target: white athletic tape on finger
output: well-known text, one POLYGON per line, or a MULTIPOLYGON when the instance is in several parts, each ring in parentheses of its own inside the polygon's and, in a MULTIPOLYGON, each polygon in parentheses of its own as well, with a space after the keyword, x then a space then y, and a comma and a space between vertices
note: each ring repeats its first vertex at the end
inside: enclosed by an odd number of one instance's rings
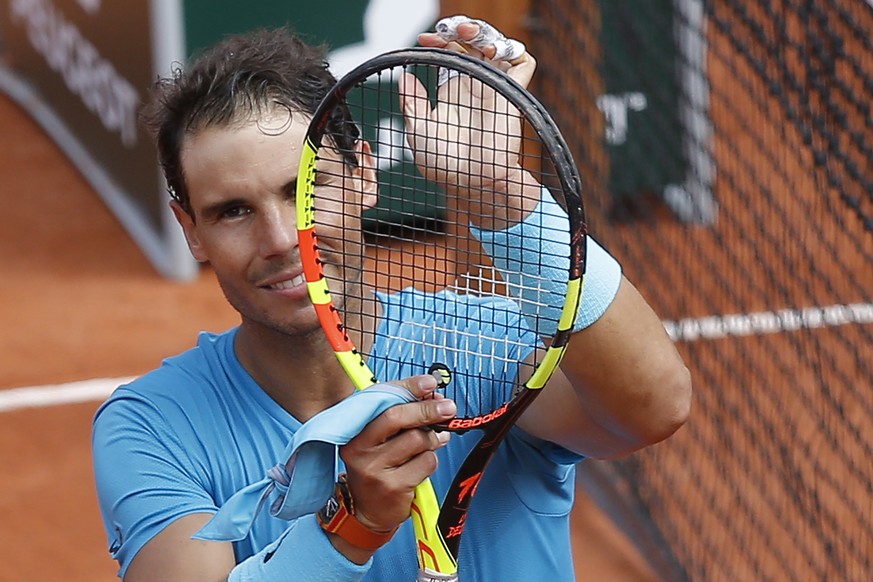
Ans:
POLYGON ((437 34, 444 40, 449 42, 454 41, 462 42, 482 51, 490 46, 494 46, 497 52, 490 60, 512 61, 522 56, 526 51, 525 45, 519 41, 508 38, 487 22, 462 15, 458 15, 444 18, 437 22, 435 29, 437 34), (471 40, 463 40, 458 34, 457 29, 459 25, 467 22, 479 25, 479 33, 471 40))
POLYGON ((440 87, 446 83, 451 79, 460 76, 460 72, 455 69, 447 69, 441 66, 438 70, 438 76, 437 83, 440 87))

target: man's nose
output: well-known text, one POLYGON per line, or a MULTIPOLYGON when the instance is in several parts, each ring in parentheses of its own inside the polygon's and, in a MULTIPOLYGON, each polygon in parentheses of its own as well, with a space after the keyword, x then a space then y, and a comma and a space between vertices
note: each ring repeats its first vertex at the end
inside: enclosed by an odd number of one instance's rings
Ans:
POLYGON ((298 242, 295 210, 292 206, 282 205, 262 214, 260 249, 261 255, 266 258, 278 255, 285 255, 296 247, 298 242))

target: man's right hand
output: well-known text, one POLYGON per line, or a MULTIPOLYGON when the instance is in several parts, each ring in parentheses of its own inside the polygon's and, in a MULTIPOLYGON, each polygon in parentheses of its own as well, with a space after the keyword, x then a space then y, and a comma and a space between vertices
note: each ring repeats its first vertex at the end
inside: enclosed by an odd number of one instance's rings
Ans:
MULTIPOLYGON (((414 402, 392 407, 373 420, 359 435, 340 448, 340 455, 346 466, 348 488, 353 499, 356 519, 373 531, 391 531, 409 517, 415 488, 437 469, 437 458, 435 451, 449 442, 450 433, 433 431, 426 427, 454 417, 457 409, 454 402, 435 392, 437 381, 432 375, 420 375, 393 383, 404 387, 420 399, 414 402)), ((335 546, 351 560, 361 563, 369 558, 372 552, 362 551, 347 544, 336 536, 331 536, 335 546)))

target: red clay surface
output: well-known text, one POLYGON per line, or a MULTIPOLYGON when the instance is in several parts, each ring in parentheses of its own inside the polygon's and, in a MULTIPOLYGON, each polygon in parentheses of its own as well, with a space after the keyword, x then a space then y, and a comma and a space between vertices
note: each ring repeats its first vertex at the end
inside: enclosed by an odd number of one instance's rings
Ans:
MULTIPOLYGON (((208 268, 193 284, 177 284, 159 277, 103 203, 39 127, 6 98, 0 96, 0 182, 5 222, 0 245, 0 390, 90 379, 138 375, 158 365, 161 359, 192 346, 199 330, 223 330, 238 322, 234 312, 226 304, 208 268)), ((107 582, 115 579, 116 565, 109 557, 96 503, 90 459, 90 422, 99 402, 0 412, 0 466, 5 467, 0 485, 0 580, 63 580, 67 582, 107 582)), ((600 581, 644 581, 656 579, 608 519, 581 495, 574 512, 573 531, 578 579, 600 581)))

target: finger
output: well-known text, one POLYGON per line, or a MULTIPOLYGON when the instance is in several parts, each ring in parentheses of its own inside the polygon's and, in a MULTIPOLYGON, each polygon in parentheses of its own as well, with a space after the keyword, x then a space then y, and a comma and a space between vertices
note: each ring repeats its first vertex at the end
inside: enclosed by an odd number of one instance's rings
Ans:
POLYGON ((452 432, 444 431, 439 432, 431 430, 411 429, 399 432, 392 438, 378 446, 379 451, 380 465, 385 468, 396 468, 406 464, 412 459, 424 453, 433 452, 445 446, 451 439, 452 432))
POLYGON ((406 388, 418 399, 423 399, 430 396, 437 387, 438 383, 436 377, 430 374, 423 374, 409 377, 403 380, 393 381, 389 383, 406 388))
POLYGON ((537 64, 536 59, 530 53, 525 52, 521 57, 511 62, 511 66, 505 72, 523 87, 527 88, 535 72, 537 64))
MULTIPOLYGON (((444 48, 455 52, 469 55, 475 58, 482 59, 483 57, 482 53, 478 50, 467 47, 456 41, 451 41, 446 44, 444 48)), ((437 83, 438 87, 441 87, 451 80, 461 75, 457 69, 451 68, 446 68, 440 67, 439 69, 437 83)))
POLYGON ((426 478, 430 477, 437 469, 439 460, 437 454, 433 451, 425 451, 407 460, 403 468, 402 475, 408 480, 404 483, 410 487, 414 487, 422 482, 426 478))
POLYGON ((418 41, 421 46, 431 48, 441 48, 455 52, 466 54, 479 58, 483 58, 483 53, 477 49, 471 46, 465 45, 460 42, 453 40, 447 40, 435 33, 423 33, 418 36, 418 41))
POLYGON ((456 41, 451 41, 446 44, 445 49, 465 54, 470 54, 475 57, 480 58, 482 56, 480 52, 476 50, 466 46, 456 41))
POLYGON ((448 41, 442 38, 439 34, 431 32, 420 33, 417 38, 418 44, 424 47, 437 48, 445 48, 448 43, 448 41))
POLYGON ((372 529, 390 529, 408 517, 414 488, 435 472, 438 466, 438 457, 434 451, 428 450, 408 458, 404 464, 381 471, 382 479, 374 479, 367 475, 350 472, 348 477, 349 487, 355 500, 356 511, 359 519, 370 525, 372 529), (394 505, 389 507, 389 503, 394 505))
MULTIPOLYGON (((421 33, 418 37, 419 46, 431 48, 441 48, 463 53, 469 53, 472 47, 461 43, 456 40, 445 39, 436 33, 421 33)), ((477 56, 481 56, 481 52, 474 48, 477 56)))
POLYGON ((403 73, 399 79, 398 86, 401 108, 408 133, 413 133, 416 123, 420 120, 427 119, 430 110, 427 91, 418 79, 412 73, 403 73))
POLYGON ((487 59, 493 59, 497 51, 495 46, 490 42, 479 42, 477 39, 482 31, 482 27, 474 21, 460 23, 457 27, 456 32, 459 39, 475 49, 483 57, 487 59))
POLYGON ((459 41, 469 47, 473 47, 486 58, 490 60, 512 62, 521 57, 526 51, 524 44, 514 39, 508 38, 487 22, 460 15, 441 19, 436 26, 436 34, 446 41, 459 41))
MULTIPOLYGON (((376 446, 389 440, 405 430, 416 428, 426 428, 433 425, 453 418, 457 412, 457 407, 451 399, 444 398, 440 399, 429 399, 402 405, 395 406, 388 409, 367 425, 363 431, 354 440, 360 439, 360 444, 376 446)), ((431 377, 430 382, 435 384, 435 379, 431 377)))
POLYGON ((406 404, 402 404, 390 407, 374 419, 353 439, 348 444, 352 448, 361 450, 378 446, 388 441, 404 430, 427 428, 453 418, 457 413, 457 407, 453 400, 443 397, 432 397, 438 385, 437 379, 433 375, 425 374, 411 377, 390 383, 404 388, 419 400, 406 404))
MULTIPOLYGON (((403 467, 413 459, 427 452, 433 452, 446 445, 451 440, 451 433, 423 430, 419 426, 396 431, 397 424, 409 424, 408 419, 402 420, 397 410, 402 407, 394 407, 369 424, 359 435, 340 448, 340 455, 350 473, 358 473, 361 479, 368 475, 372 478, 386 470, 393 470, 403 467), (390 432, 390 437, 384 436, 390 432)), ((416 403, 405 407, 420 406, 424 403, 416 403)), ((410 418, 422 418, 414 412, 410 418)), ((456 410, 452 402, 448 410, 456 410)), ((408 409, 403 414, 411 413, 408 409)))
POLYGON ((406 463, 411 459, 423 453, 436 451, 444 447, 451 439, 452 433, 445 431, 437 431, 429 429, 410 429, 399 432, 392 438, 379 446, 380 451, 386 467, 398 467, 406 463))
POLYGON ((484 53, 477 47, 457 41, 452 41, 447 44, 446 49, 456 52, 466 54, 478 59, 485 59, 486 57, 484 53))

